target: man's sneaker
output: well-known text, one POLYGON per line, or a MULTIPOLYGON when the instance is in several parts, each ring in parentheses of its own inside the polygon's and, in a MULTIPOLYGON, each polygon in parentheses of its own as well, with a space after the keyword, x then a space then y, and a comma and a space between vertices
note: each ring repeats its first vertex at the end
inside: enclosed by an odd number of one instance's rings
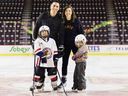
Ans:
POLYGON ((61 86, 62 82, 61 84, 56 87, 53 88, 54 91, 60 91, 60 90, 63 86, 62 84, 61 86))
POLYGON ((56 87, 55 86, 54 90, 58 90, 61 89, 61 88, 66 86, 66 81, 67 81, 66 77, 62 77, 61 79, 61 83, 56 87))
POLYGON ((78 88, 78 92, 85 92, 86 88, 78 88))
POLYGON ((73 85, 72 90, 74 92, 78 92, 77 87, 74 87, 73 85))
POLYGON ((77 88, 73 86, 72 89, 72 90, 76 90, 77 88))
POLYGON ((79 90, 78 88, 77 92, 86 92, 86 90, 84 89, 79 90))
POLYGON ((59 86, 62 87, 62 86, 66 87, 67 78, 66 77, 62 77, 61 80, 61 82, 59 86))

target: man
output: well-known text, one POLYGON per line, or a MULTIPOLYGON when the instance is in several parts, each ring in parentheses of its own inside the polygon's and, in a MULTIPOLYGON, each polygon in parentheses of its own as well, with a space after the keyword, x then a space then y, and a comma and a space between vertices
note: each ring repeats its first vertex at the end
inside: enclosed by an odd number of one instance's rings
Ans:
POLYGON ((57 47, 61 49, 63 47, 64 39, 64 23, 62 17, 58 12, 60 8, 60 5, 58 1, 53 1, 50 6, 50 10, 49 12, 45 12, 40 15, 36 23, 33 34, 33 38, 36 39, 37 37, 38 32, 39 28, 43 25, 46 25, 50 28, 51 32, 50 37, 54 39, 55 39, 56 43, 57 43, 57 47))
MULTIPOLYGON (((33 33, 33 39, 37 39, 38 35, 39 29, 42 25, 47 25, 50 29, 50 37, 53 38, 56 42, 58 49, 58 50, 61 54, 64 48, 63 43, 64 45, 64 23, 62 17, 58 12, 60 8, 60 5, 58 1, 53 1, 50 6, 50 10, 49 12, 45 12, 40 15, 35 25, 35 27, 33 33)), ((44 82, 45 76, 40 76, 43 78, 41 78, 42 80, 40 81, 44 82)), ((55 66, 57 66, 57 62, 55 62, 55 66)))

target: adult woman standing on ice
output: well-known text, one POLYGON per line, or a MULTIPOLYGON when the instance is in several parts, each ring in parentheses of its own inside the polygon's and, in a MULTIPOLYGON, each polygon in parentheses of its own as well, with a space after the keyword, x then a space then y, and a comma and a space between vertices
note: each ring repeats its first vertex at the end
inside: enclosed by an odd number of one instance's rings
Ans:
POLYGON ((63 13, 62 13, 64 21, 65 32, 63 33, 65 34, 64 37, 64 54, 62 64, 62 79, 61 77, 62 81, 61 83, 58 87, 62 88, 60 87, 62 87, 62 82, 65 86, 67 79, 67 71, 69 56, 71 51, 73 51, 73 53, 74 55, 77 51, 77 47, 76 47, 74 42, 75 38, 78 34, 84 34, 84 29, 83 31, 82 25, 76 16, 74 11, 71 5, 67 5, 64 9, 63 13))

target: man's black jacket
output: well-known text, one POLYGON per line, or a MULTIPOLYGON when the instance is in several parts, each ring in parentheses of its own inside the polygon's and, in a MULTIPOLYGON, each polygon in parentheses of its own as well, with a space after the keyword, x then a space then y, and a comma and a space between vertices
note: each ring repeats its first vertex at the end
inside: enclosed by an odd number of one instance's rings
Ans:
POLYGON ((35 40, 38 36, 38 32, 39 28, 43 25, 47 25, 50 29, 50 37, 54 39, 55 39, 55 40, 57 44, 57 46, 63 45, 64 43, 64 23, 61 15, 59 14, 58 14, 55 16, 54 17, 50 16, 50 15, 47 11, 46 13, 42 13, 39 17, 36 23, 33 33, 33 37, 35 40))

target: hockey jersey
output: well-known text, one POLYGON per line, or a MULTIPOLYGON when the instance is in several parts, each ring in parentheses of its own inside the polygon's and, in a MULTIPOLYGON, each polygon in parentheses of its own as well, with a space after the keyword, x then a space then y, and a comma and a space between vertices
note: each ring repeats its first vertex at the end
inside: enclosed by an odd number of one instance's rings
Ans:
POLYGON ((34 43, 34 54, 36 55, 36 58, 35 63, 37 66, 44 67, 55 67, 54 64, 53 57, 56 53, 57 55, 57 47, 56 43, 54 39, 50 38, 48 39, 50 40, 46 41, 41 38, 37 38, 34 43), (44 52, 47 51, 47 55, 45 55, 41 57, 37 55, 36 54, 39 52, 44 52), (41 60, 41 59, 45 58, 46 58, 46 63, 42 63, 41 60))

